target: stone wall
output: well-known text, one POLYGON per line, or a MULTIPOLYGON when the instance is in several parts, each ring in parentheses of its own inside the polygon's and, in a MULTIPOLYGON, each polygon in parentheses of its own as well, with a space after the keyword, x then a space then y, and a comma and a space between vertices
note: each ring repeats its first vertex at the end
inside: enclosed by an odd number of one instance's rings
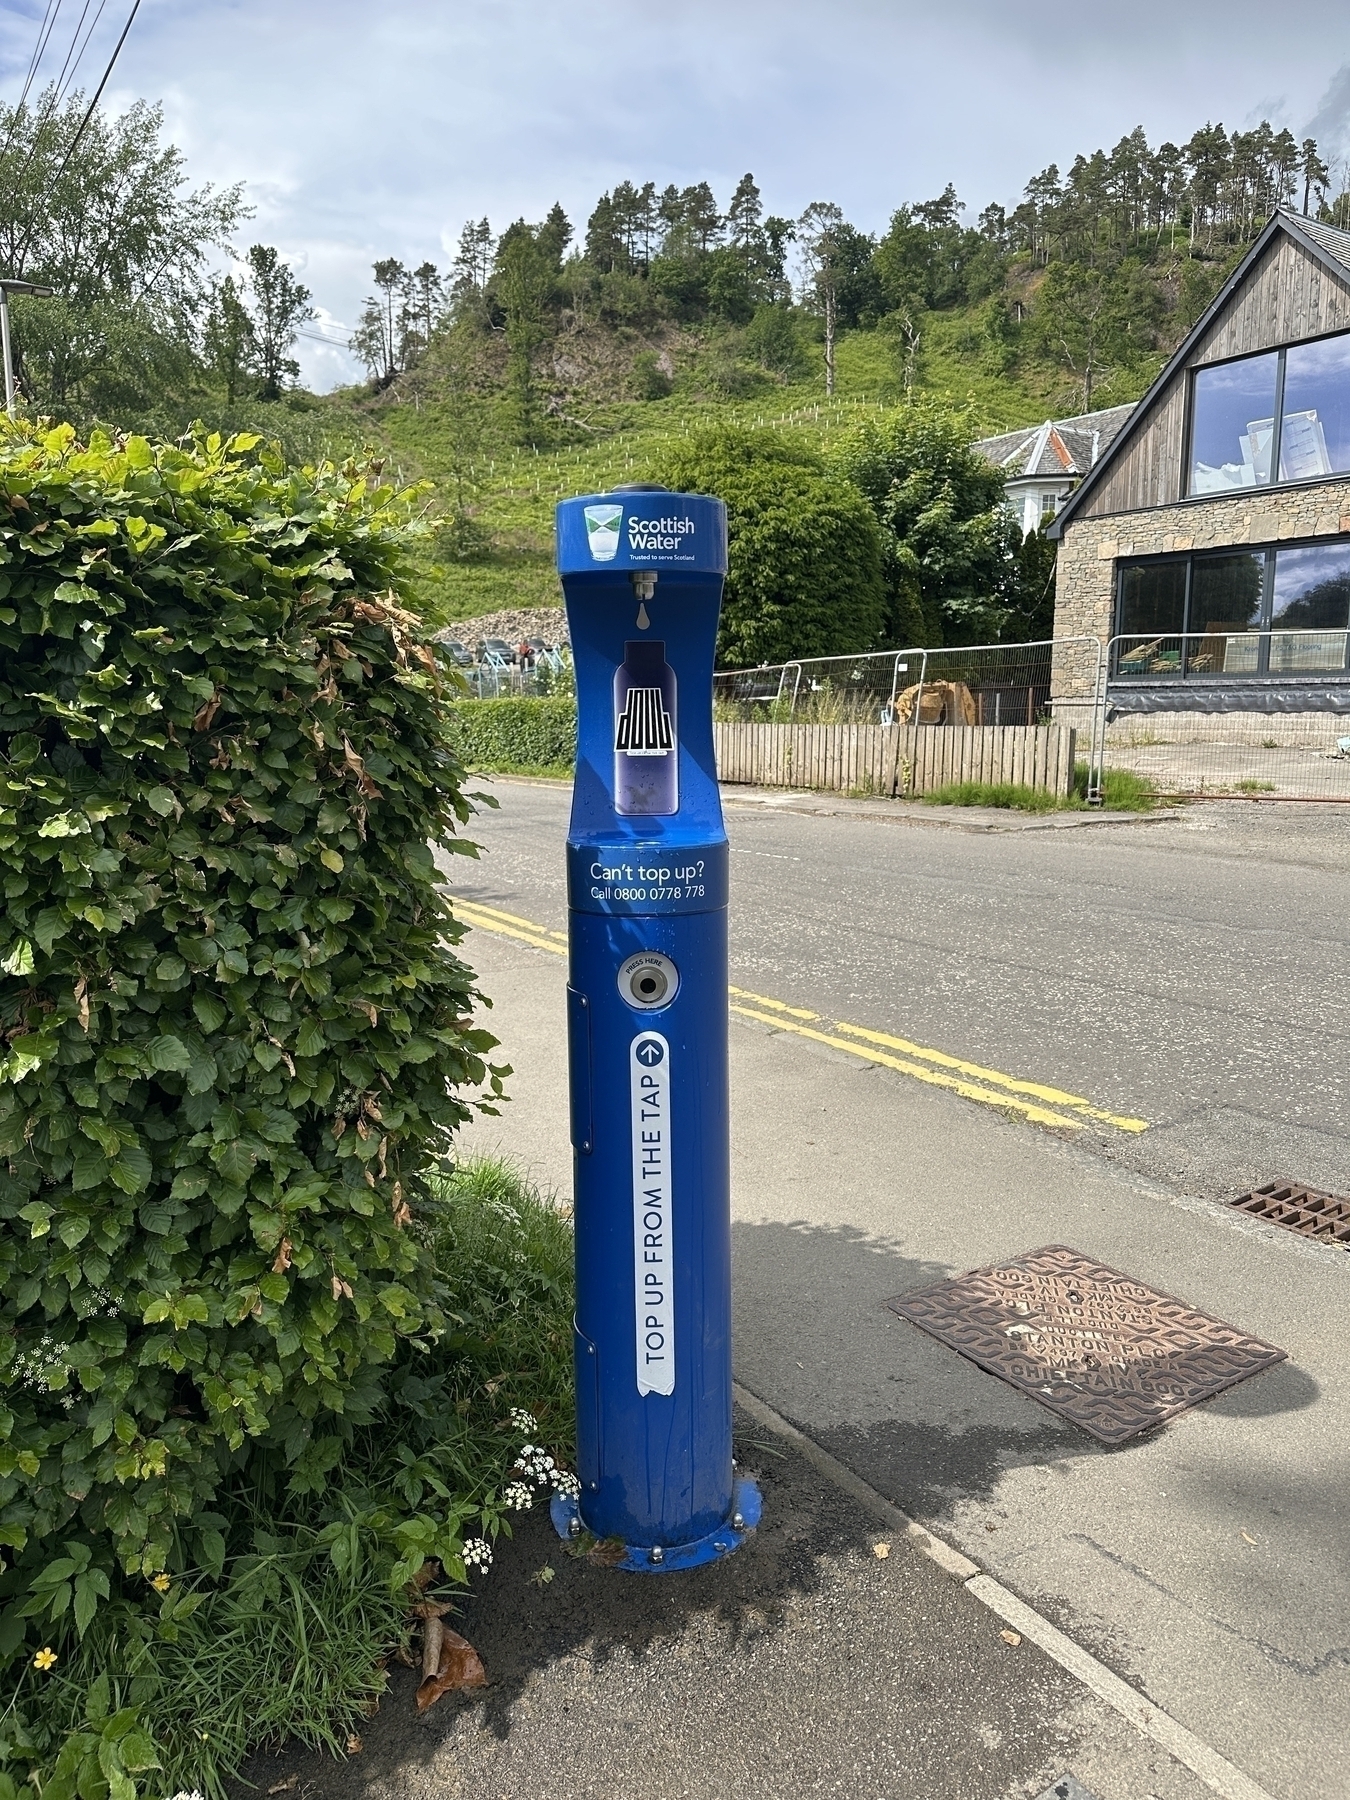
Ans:
MULTIPOLYGON (((1067 525, 1059 550, 1056 579, 1055 638, 1087 636, 1106 644, 1114 632, 1117 563, 1119 559, 1243 545, 1260 546, 1350 533, 1350 480, 1342 479, 1271 491, 1250 491, 1186 501, 1153 509, 1097 518, 1076 518, 1067 525)), ((1066 644, 1055 652, 1052 676, 1055 720, 1085 728, 1089 719, 1097 659, 1094 646, 1066 644)), ((1174 714, 1153 726, 1179 736, 1188 725, 1200 740, 1218 732, 1246 737, 1249 727, 1229 715, 1174 714)), ((1280 720, 1258 714, 1281 741, 1299 735, 1291 714, 1280 720)))

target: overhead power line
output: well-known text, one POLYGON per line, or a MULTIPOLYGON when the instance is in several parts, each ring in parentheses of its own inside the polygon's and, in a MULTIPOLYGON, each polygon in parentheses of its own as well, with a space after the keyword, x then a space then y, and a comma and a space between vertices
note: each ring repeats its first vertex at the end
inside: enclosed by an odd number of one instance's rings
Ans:
POLYGON ((92 0, 86 0, 60 72, 57 78, 54 108, 60 105, 71 86, 106 4, 106 0, 99 0, 98 6, 81 42, 80 35, 84 28, 92 0))
MULTIPOLYGON (((52 84, 50 98, 34 124, 32 145, 21 166, 11 179, 16 189, 40 149, 42 129, 55 115, 71 86, 105 7, 107 0, 100 0, 93 19, 85 31, 85 23, 92 0, 85 0, 59 73, 52 84)), ((1 156, 7 153, 18 127, 23 107, 60 12, 62 0, 49 0, 49 18, 44 14, 45 33, 41 30, 23 92, 11 118, 10 128, 1 156)), ((131 23, 129 19, 98 90, 100 94, 131 23)), ((57 181, 74 149, 73 143, 57 175, 57 181)), ((76 143, 88 122, 87 114, 76 137, 76 143)), ((99 98, 97 93, 89 113, 99 98)))
POLYGON ((0 158, 8 154, 40 63, 56 17, 60 10, 61 0, 47 0, 47 3, 21 93, 11 115, 10 124, 0 158))
POLYGON ((131 10, 80 125, 66 152, 51 184, 49 195, 54 193, 94 113, 139 9, 142 0, 133 0, 131 10))
POLYGON ((62 0, 47 0, 47 4, 18 105, 20 109, 27 99, 61 9, 62 0))

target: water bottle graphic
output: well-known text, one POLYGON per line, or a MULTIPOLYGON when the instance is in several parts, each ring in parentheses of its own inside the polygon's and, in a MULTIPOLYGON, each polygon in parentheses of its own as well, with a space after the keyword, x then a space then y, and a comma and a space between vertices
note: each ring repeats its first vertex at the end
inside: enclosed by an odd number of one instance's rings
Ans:
POLYGON ((619 815, 672 815, 679 810, 676 675, 665 659, 665 643, 660 640, 626 640, 625 657, 614 678, 615 752, 615 806, 619 815))

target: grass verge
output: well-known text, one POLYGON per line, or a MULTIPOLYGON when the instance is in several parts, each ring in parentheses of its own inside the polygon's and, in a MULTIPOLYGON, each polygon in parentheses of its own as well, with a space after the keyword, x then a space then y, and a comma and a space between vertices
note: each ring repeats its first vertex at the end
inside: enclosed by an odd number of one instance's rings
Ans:
POLYGON ((450 1534, 463 1548, 480 1539, 471 1556, 439 1554, 431 1590, 447 1600, 481 1577, 492 1541, 521 1506, 541 1502, 572 1450, 572 1235, 569 1217, 498 1159, 470 1159, 442 1179, 435 1214, 422 1226, 434 1253, 450 1330, 434 1343, 404 1344, 381 1401, 354 1423, 344 1457, 317 1492, 297 1492, 287 1483, 285 1452, 259 1450, 216 1502, 220 1555, 215 1569, 179 1569, 162 1595, 148 1584, 101 1609, 83 1641, 64 1644, 50 1670, 27 1666, 0 1719, 0 1792, 9 1800, 165 1797, 193 1789, 219 1800, 251 1750, 289 1737, 343 1755, 385 1690, 384 1664, 409 1638, 409 1581, 450 1534))
POLYGON ((474 775, 502 774, 563 780, 571 782, 574 776, 574 766, 570 763, 552 763, 540 764, 516 762, 504 759, 494 759, 490 762, 476 761, 470 765, 470 773, 474 775))
MULTIPOLYGON (((1067 797, 1024 785, 983 783, 973 781, 950 783, 922 797, 925 804, 947 806, 978 806, 1040 814, 1066 810, 1083 810, 1086 806, 1089 774, 1086 762, 1076 764, 1073 793, 1067 797)), ((1153 810, 1160 798, 1147 778, 1130 771, 1107 768, 1102 773, 1102 805, 1105 810, 1139 812, 1153 810)))

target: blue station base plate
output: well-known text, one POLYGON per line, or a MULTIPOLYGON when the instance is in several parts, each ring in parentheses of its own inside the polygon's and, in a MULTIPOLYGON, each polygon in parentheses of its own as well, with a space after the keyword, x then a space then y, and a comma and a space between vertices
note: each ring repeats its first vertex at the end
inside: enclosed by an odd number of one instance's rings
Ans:
MULTIPOLYGON (((690 1570, 718 1560, 733 1552, 760 1523, 763 1502, 757 1484, 747 1476, 734 1480, 732 1516, 722 1525, 702 1538, 687 1543, 666 1546, 626 1545, 623 1559, 612 1565, 627 1572, 657 1574, 690 1570)), ((553 1496, 550 1506, 550 1517, 559 1537, 570 1542, 587 1530, 576 1498, 559 1493, 553 1496)))

